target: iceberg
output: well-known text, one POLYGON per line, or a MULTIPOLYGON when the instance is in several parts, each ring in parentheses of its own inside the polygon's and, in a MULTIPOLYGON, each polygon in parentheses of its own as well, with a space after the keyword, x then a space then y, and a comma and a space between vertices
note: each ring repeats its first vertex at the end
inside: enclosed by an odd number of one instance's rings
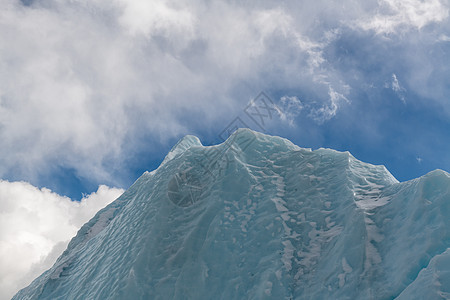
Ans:
POLYGON ((197 137, 186 136, 171 150, 158 169, 143 174, 122 196, 102 210, 80 229, 53 267, 16 294, 14 299, 450 299, 450 175, 440 169, 408 182, 398 182, 384 166, 377 166, 359 161, 349 153, 326 149, 313 150, 301 148, 283 138, 266 135, 246 129, 238 129, 222 144, 204 147, 197 137))

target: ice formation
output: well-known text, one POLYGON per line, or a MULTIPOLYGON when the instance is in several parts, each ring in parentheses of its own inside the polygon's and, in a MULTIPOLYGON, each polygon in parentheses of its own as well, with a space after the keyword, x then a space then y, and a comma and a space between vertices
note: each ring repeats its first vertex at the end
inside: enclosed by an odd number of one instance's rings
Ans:
POLYGON ((350 153, 324 149, 312 150, 301 148, 282 138, 265 135, 246 129, 238 129, 225 143, 205 148, 196 137, 187 136, 175 146, 157 170, 145 173, 120 197, 83 226, 54 266, 17 294, 14 299, 450 299, 450 174, 437 170, 417 179, 400 183, 382 166, 376 166, 358 161, 350 153))

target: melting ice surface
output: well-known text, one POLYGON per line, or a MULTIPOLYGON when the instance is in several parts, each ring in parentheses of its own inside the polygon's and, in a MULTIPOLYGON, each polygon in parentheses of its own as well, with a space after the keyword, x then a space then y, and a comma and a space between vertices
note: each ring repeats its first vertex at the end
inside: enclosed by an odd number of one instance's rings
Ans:
POLYGON ((299 148, 287 140, 240 128, 222 145, 204 147, 196 137, 187 136, 175 146, 158 169, 150 173, 146 172, 120 197, 83 226, 54 266, 17 294, 13 299, 450 299, 450 175, 443 171, 434 171, 418 179, 400 183, 382 166, 375 166, 358 161, 351 154, 326 149, 312 150, 299 148))

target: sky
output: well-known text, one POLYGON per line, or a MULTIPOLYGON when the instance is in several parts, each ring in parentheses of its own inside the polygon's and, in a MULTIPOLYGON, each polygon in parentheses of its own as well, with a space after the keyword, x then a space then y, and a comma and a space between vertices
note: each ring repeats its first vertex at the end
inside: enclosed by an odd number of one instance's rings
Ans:
POLYGON ((322 147, 351 152, 356 158, 369 163, 385 165, 398 180, 405 181, 421 176, 434 169, 450 170, 450 35, 449 0, 286 1, 114 0, 0 0, 0 299, 7 299, 51 265, 80 226, 99 209, 114 200, 145 171, 155 169, 173 145, 186 134, 196 134, 205 145, 220 143, 231 128, 245 126, 269 134, 286 137, 301 147, 316 149, 322 147))

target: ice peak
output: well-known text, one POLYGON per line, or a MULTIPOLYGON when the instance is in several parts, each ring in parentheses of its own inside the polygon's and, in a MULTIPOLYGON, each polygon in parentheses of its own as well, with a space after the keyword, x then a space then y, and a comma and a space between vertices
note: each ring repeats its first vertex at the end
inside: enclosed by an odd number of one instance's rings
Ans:
POLYGON ((159 298, 182 299, 249 298, 296 299, 371 299, 375 296, 380 299, 436 299, 449 294, 450 244, 450 176, 438 169, 417 180, 399 183, 384 167, 361 162, 348 153, 325 149, 309 150, 298 147, 286 139, 267 135, 247 129, 238 129, 222 144, 204 148, 197 137, 188 135, 179 141, 168 154, 163 165, 148 176, 142 176, 118 199, 102 210, 82 228, 53 267, 12 299, 123 299, 150 299, 159 298))
POLYGON ((182 153, 188 149, 194 146, 203 146, 201 142, 198 137, 191 135, 187 135, 180 139, 174 147, 172 147, 172 148, 166 156, 161 165, 165 164, 165 163, 173 158, 177 155, 182 153))
POLYGON ((193 135, 187 135, 180 139, 179 142, 172 148, 171 152, 174 151, 184 151, 189 148, 193 146, 202 146, 202 144, 198 137, 197 137, 193 135))
POLYGON ((276 136, 273 136, 262 133, 246 128, 239 128, 232 133, 224 143, 224 144, 229 145, 233 145, 238 147, 242 150, 246 149, 250 146, 254 146, 258 145, 259 148, 263 148, 270 149, 276 151, 280 151, 299 150, 300 148, 292 143, 292 142, 284 138, 276 136))

